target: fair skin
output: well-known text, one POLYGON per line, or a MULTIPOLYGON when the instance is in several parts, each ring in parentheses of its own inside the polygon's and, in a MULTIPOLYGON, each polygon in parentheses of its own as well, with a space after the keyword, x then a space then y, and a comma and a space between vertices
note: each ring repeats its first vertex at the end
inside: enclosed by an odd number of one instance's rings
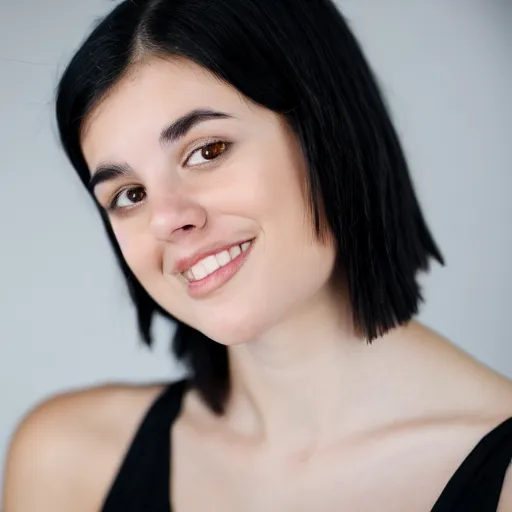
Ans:
MULTIPOLYGON (((83 132, 83 151, 93 176, 106 164, 123 166, 125 174, 97 184, 93 192, 105 208, 121 192, 109 217, 127 263, 148 292, 164 309, 229 348, 233 388, 225 415, 215 417, 192 390, 188 393, 173 431, 173 503, 176 511, 220 510, 237 512, 429 510, 453 473, 482 436, 512 414, 512 387, 509 381, 481 365, 424 326, 414 322, 394 330, 370 346, 356 336, 346 296, 330 279, 335 257, 333 244, 316 240, 307 228, 304 181, 305 166, 297 143, 282 121, 273 113, 251 103, 195 65, 148 58, 134 69, 90 115, 83 132), (253 240, 247 257, 234 276, 198 297, 175 267, 179 260, 214 243, 253 240), (211 119, 195 125, 182 139, 161 143, 161 133, 172 121, 198 108, 228 113, 230 117, 211 119), (229 144, 214 146, 221 154, 208 163, 198 148, 219 140, 229 144)), ((6 472, 5 512, 98 511, 141 418, 162 387, 106 386, 58 396, 41 405, 24 420, 13 440, 6 472)), ((499 511, 512 508, 512 477, 507 474, 499 511)))

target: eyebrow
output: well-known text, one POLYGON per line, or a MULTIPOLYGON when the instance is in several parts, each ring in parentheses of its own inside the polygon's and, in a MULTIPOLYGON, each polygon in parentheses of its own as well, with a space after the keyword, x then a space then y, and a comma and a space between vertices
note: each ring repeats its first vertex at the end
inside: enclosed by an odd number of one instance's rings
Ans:
POLYGON ((87 186, 87 187, 92 194, 96 186, 101 183, 109 181, 114 180, 120 177, 126 177, 134 175, 133 169, 126 164, 105 164, 99 166, 91 177, 87 186))
POLYGON ((174 143, 185 136, 193 128, 200 123, 215 119, 232 119, 235 117, 226 113, 209 109, 197 109, 191 111, 172 122, 169 126, 163 129, 160 136, 160 143, 163 145, 174 143))
MULTIPOLYGON (((175 143, 184 137, 197 125, 204 122, 215 119, 236 119, 233 115, 210 109, 195 109, 178 118, 162 130, 159 139, 160 144, 164 146, 175 143)), ((126 164, 101 164, 95 171, 91 177, 88 184, 88 188, 92 193, 96 186, 104 182, 113 180, 120 177, 132 176, 134 173, 132 168, 126 164)))

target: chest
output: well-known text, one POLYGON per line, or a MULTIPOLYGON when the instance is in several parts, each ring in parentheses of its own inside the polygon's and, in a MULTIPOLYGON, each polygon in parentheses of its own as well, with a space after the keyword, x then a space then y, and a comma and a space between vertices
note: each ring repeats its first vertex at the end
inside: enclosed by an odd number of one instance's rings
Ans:
POLYGON ((464 457, 465 448, 443 445, 433 447, 423 443, 389 443, 377 441, 340 447, 313 457, 262 457, 250 450, 232 449, 217 450, 198 441, 191 447, 186 442, 176 443, 173 455, 173 475, 171 491, 174 512, 202 510, 221 510, 227 512, 302 512, 337 512, 344 510, 367 512, 388 510, 409 512, 430 510, 464 457))
POLYGON ((379 512, 386 511, 401 512, 424 511, 431 510, 440 492, 439 486, 419 481, 412 484, 408 480, 398 484, 386 475, 379 480, 374 479, 370 482, 364 480, 356 481, 352 478, 335 477, 316 485, 310 482, 277 479, 273 482, 263 482, 249 476, 247 481, 241 482, 239 478, 226 479, 214 478, 210 478, 199 481, 196 486, 189 486, 185 483, 175 485, 172 500, 174 512, 186 511, 219 510, 227 512, 309 512, 313 511, 336 512, 343 510, 354 512, 379 512))

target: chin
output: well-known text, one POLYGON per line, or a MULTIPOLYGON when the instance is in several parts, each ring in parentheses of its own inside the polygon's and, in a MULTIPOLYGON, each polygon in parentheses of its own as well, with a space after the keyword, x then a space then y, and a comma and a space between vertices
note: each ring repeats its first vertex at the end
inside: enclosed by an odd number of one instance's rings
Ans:
POLYGON ((225 346, 234 346, 244 344, 260 337, 265 331, 265 323, 257 311, 253 308, 246 312, 240 311, 240 308, 233 308, 224 314, 215 314, 212 318, 203 317, 199 323, 200 325, 189 324, 213 340, 225 346))
POLYGON ((240 324, 234 324, 236 325, 211 326, 209 325, 202 329, 201 332, 217 343, 227 346, 235 346, 247 343, 259 337, 262 331, 255 326, 240 324))

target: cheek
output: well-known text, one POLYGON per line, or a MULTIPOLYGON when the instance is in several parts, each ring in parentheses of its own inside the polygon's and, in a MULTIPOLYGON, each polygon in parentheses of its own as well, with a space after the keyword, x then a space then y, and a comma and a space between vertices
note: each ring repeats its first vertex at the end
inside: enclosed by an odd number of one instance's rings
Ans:
POLYGON ((281 228, 283 223, 297 223, 302 230, 304 207, 301 170, 293 165, 288 155, 284 153, 282 148, 278 147, 269 149, 267 158, 262 158, 260 148, 253 154, 249 154, 244 162, 237 162, 237 168, 230 172, 229 181, 225 189, 226 193, 219 203, 226 213, 233 212, 243 212, 243 216, 253 219, 265 230, 275 227, 281 228))
POLYGON ((117 228, 113 225, 113 230, 117 241, 120 247, 123 254, 124 256, 128 245, 129 240, 129 236, 128 235, 124 230, 117 228))
POLYGON ((269 266, 268 271, 270 282, 280 282, 289 300, 300 300, 309 295, 318 291, 326 282, 332 273, 335 260, 335 248, 332 240, 327 240, 325 244, 316 238, 313 225, 307 206, 307 198, 305 189, 306 171, 303 164, 295 159, 295 155, 285 152, 270 162, 257 173, 257 177, 252 184, 253 196, 264 207, 259 209, 265 240, 265 256, 269 266))
POLYGON ((126 263, 137 278, 143 285, 159 268, 159 260, 157 247, 154 240, 151 240, 145 233, 132 229, 127 226, 113 226, 113 230, 126 263))

